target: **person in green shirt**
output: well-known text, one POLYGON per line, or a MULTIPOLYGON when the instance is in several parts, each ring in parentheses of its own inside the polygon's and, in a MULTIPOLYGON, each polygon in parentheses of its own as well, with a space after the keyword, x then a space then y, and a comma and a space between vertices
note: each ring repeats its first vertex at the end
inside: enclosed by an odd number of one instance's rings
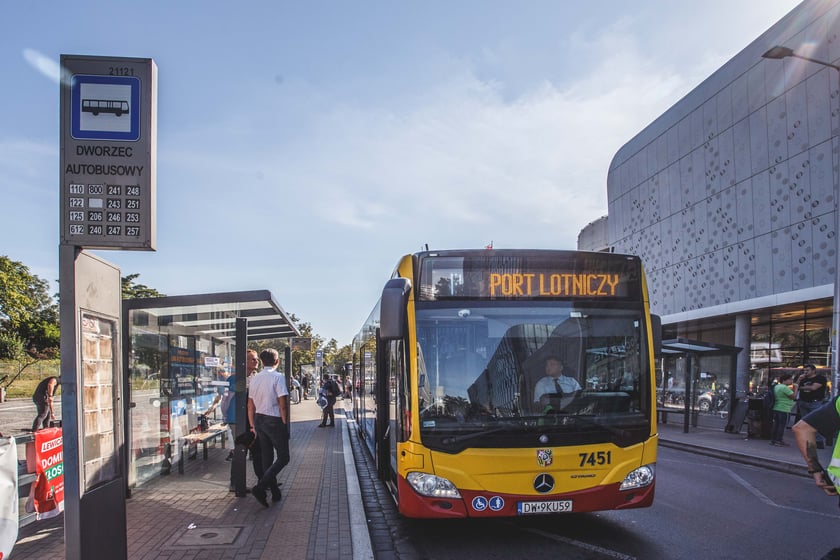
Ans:
POLYGON ((792 374, 786 373, 779 378, 779 382, 773 388, 775 396, 775 403, 773 407, 773 413, 771 437, 770 445, 779 446, 789 446, 783 440, 783 436, 788 422, 790 413, 793 407, 797 387, 794 383, 792 374))

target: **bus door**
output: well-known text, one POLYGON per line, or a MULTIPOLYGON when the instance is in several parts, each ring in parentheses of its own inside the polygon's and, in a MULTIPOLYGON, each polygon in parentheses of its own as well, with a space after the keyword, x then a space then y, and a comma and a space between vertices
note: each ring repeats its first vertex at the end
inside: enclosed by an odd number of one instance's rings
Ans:
POLYGON ((410 409, 410 396, 408 371, 406 366, 405 345, 402 339, 382 344, 383 354, 380 389, 381 405, 377 409, 377 415, 385 429, 380 438, 381 445, 377 457, 381 465, 379 472, 383 480, 391 486, 391 490, 396 494, 397 489, 398 463, 397 457, 398 443, 408 440, 410 423, 408 416, 410 409))
POLYGON ((395 342, 378 341, 376 354, 377 374, 375 380, 376 419, 375 424, 375 456, 378 476, 383 480, 388 481, 390 477, 387 473, 390 469, 391 441, 392 430, 390 424, 391 419, 390 412, 390 380, 391 376, 389 369, 391 352, 390 348, 395 342))

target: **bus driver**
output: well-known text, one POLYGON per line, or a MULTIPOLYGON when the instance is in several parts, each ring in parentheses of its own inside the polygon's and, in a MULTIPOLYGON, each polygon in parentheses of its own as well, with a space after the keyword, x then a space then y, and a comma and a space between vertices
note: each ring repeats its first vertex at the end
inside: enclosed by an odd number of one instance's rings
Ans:
POLYGON ((534 392, 534 402, 539 404, 540 410, 544 413, 563 408, 569 404, 577 395, 581 391, 581 387, 576 379, 563 375, 564 366, 560 358, 554 355, 550 355, 545 360, 545 371, 546 375, 537 382, 534 392))

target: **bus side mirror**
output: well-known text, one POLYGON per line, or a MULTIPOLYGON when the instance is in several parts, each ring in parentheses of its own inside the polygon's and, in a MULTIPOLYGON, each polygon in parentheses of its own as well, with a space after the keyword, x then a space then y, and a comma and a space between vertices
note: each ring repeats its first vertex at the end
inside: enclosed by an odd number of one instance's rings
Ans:
POLYGON ((653 353, 654 357, 660 357, 662 353, 662 332, 661 317, 657 315, 651 314, 651 337, 653 348, 653 353))
POLYGON ((407 328, 407 309, 408 295, 411 289, 410 281, 405 278, 394 278, 387 282, 382 292, 380 310, 380 339, 384 341, 398 340, 405 337, 407 328))

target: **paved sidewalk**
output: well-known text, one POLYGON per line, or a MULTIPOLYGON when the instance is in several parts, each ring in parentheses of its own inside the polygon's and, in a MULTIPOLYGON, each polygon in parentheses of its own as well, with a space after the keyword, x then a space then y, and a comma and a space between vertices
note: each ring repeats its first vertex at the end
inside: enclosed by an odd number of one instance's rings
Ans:
MULTIPOLYGON (((319 428, 320 410, 312 399, 292 406, 291 443, 291 461, 278 477, 283 494, 281 502, 265 509, 251 495, 239 499, 229 490, 230 462, 225 461, 228 450, 210 447, 207 460, 187 460, 184 475, 174 474, 160 477, 134 490, 127 504, 128 558, 132 560, 165 559, 169 560, 264 559, 275 558, 351 560, 373 558, 343 409, 337 407, 336 428, 319 428)), ((55 519, 34 523, 22 529, 10 559, 64 559, 63 515, 55 519)), ((252 468, 248 465, 248 487, 255 483, 252 468)), ((110 557, 103 551, 103 560, 110 557)))
MULTIPOLYGON (((726 433, 723 429, 691 428, 685 434, 683 425, 669 424, 659 424, 660 445, 720 458, 802 476, 809 477, 805 463, 800 453, 790 429, 786 430, 784 441, 790 446, 778 447, 770 445, 768 439, 748 438, 745 429, 739 434, 726 433)), ((830 445, 825 449, 818 451, 822 464, 827 465, 833 452, 830 445)))

